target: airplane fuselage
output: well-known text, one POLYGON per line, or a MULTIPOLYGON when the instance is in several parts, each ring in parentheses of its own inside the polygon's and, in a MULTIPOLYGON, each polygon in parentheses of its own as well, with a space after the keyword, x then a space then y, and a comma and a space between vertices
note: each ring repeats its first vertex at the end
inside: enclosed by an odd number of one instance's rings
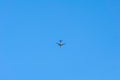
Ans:
POLYGON ((62 43, 57 44, 60 46, 60 49, 63 45, 63 43, 62 43))
POLYGON ((60 47, 61 48, 64 44, 63 45, 62 40, 60 40, 59 43, 57 43, 60 47))

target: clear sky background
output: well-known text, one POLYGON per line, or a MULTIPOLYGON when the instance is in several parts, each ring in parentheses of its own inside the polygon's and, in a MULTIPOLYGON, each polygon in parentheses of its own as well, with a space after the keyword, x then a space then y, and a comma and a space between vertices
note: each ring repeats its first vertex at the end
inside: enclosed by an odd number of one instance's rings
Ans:
POLYGON ((0 80, 120 80, 120 0, 0 0, 0 80), (60 38, 67 44, 63 48, 59 48, 56 43, 60 38))

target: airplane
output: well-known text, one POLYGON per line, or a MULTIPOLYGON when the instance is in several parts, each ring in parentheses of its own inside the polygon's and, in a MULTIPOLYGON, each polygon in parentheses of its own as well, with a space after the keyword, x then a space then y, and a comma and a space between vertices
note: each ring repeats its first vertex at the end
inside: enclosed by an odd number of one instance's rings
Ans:
POLYGON ((61 47, 60 48, 64 45, 66 44, 61 42, 63 41, 62 40, 58 40, 60 41, 55 44, 57 44, 61 47))

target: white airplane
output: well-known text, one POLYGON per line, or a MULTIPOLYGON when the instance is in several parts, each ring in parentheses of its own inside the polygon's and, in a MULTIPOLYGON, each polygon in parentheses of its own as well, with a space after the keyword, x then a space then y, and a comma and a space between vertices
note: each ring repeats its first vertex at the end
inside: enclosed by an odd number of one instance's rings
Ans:
POLYGON ((60 48, 64 45, 66 44, 61 42, 63 41, 62 40, 58 40, 60 41, 55 44, 57 44, 61 47, 60 48))

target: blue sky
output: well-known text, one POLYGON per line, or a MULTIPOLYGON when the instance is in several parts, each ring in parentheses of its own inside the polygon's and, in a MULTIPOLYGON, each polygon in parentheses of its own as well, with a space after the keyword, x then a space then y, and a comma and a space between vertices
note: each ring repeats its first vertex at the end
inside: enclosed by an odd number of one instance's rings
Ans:
POLYGON ((120 80, 120 21, 120 0, 30 0, 0 0, 0 80, 120 80), (60 39, 61 39, 67 44, 60 49, 55 43, 60 39))

